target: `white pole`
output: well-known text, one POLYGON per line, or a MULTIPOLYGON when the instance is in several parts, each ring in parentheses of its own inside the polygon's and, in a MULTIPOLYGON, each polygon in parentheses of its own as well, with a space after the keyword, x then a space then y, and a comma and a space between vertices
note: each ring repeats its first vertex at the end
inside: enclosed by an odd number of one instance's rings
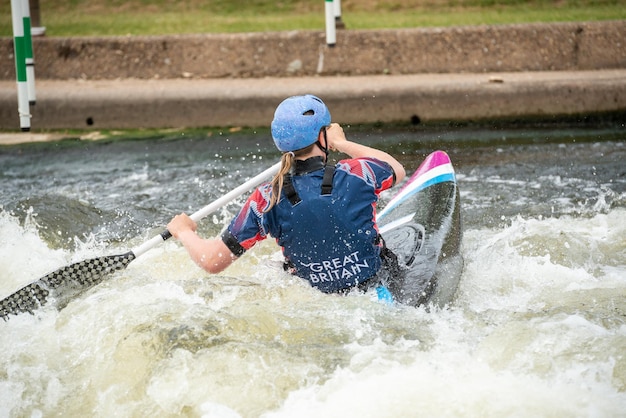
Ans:
POLYGON ((15 58, 18 100, 18 109, 21 131, 30 131, 30 111, 28 101, 28 95, 27 76, 25 60, 24 41, 24 36, 21 0, 11 0, 13 30, 14 38, 14 54, 15 58))
POLYGON ((34 61, 32 40, 31 33, 31 21, 29 0, 22 0, 23 25, 25 50, 25 62, 27 74, 28 100, 30 105, 36 105, 35 79, 34 61))
POLYGON ((330 47, 334 47, 336 43, 336 35, 334 3, 333 0, 325 0, 325 15, 326 37, 327 45, 330 47))
POLYGON ((334 5, 334 9, 335 23, 337 29, 343 29, 345 28, 345 24, 343 23, 341 15, 342 15, 341 10, 341 0, 333 0, 334 5))
POLYGON ((341 17, 341 0, 333 0, 334 6, 334 15, 336 19, 340 19, 341 17))

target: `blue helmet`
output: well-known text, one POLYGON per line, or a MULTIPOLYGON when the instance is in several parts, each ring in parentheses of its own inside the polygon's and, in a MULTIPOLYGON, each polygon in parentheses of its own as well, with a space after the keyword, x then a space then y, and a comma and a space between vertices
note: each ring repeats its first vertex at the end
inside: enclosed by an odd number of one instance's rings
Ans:
POLYGON ((331 115, 326 105, 318 97, 311 95, 305 95, 303 96, 295 96, 285 99, 277 108, 271 126, 272 136, 276 146, 281 152, 295 151, 306 147, 316 142, 320 131, 324 127, 330 125, 331 121, 331 115))

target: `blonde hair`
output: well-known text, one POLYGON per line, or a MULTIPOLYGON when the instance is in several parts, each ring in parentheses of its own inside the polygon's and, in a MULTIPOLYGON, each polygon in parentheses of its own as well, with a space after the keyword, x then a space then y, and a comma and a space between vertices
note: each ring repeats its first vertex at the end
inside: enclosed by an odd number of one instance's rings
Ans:
POLYGON ((279 201, 281 196, 284 184, 284 179, 286 174, 290 173, 291 170, 295 163, 296 156, 308 154, 315 144, 312 144, 300 150, 283 153, 281 157, 281 167, 277 174, 271 179, 271 195, 269 205, 263 212, 266 213, 270 211, 279 201))

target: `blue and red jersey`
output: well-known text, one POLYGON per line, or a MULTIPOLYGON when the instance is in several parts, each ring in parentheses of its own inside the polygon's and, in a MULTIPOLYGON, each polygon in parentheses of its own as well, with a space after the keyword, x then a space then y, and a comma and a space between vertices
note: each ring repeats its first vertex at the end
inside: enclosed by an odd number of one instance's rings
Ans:
MULTIPOLYGON (((336 166, 330 195, 321 195, 321 186, 324 174, 321 158, 313 171, 299 173, 297 164, 295 174, 291 176, 293 186, 301 201, 295 205, 283 194, 279 202, 266 213, 262 213, 269 205, 272 187, 268 182, 256 189, 222 235, 222 239, 237 256, 241 254, 269 235, 275 238, 282 249, 286 259, 294 268, 297 275, 309 281, 312 286, 329 293, 353 287, 375 275, 381 266, 380 252, 382 244, 378 236, 378 229, 375 221, 377 201, 381 192, 393 186, 395 179, 391 165, 372 157, 341 160, 336 166)), ((295 162, 303 165, 312 166, 311 160, 295 162)))

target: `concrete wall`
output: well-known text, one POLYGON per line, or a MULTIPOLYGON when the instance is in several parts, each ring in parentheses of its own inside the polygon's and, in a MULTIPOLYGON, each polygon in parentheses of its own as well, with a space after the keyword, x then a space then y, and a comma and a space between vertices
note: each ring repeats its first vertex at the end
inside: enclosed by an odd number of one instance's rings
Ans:
MULTIPOLYGON (((33 38, 37 80, 85 79, 92 80, 127 78, 149 79, 198 78, 249 78, 327 75, 359 75, 525 71, 560 71, 626 68, 626 21, 484 26, 363 31, 359 30, 338 30, 336 48, 327 48, 324 31, 304 31, 233 34, 207 34, 172 36, 79 37, 65 38, 51 37, 33 38)), ((1 38, 0 43, 0 80, 14 80, 13 38, 1 38)))
MULTIPOLYGON (((336 48, 327 48, 323 31, 170 36, 86 38, 34 38, 37 102, 30 110, 32 129, 66 129, 166 128, 220 126, 269 126, 276 105, 284 98, 294 94, 313 93, 323 98, 332 110, 335 120, 346 123, 462 121, 580 116, 605 113, 626 121, 626 25, 625 21, 514 25, 367 31, 345 30, 338 32, 336 48)), ((0 130, 19 129, 12 39, 3 37, 0 41, 0 130)))

